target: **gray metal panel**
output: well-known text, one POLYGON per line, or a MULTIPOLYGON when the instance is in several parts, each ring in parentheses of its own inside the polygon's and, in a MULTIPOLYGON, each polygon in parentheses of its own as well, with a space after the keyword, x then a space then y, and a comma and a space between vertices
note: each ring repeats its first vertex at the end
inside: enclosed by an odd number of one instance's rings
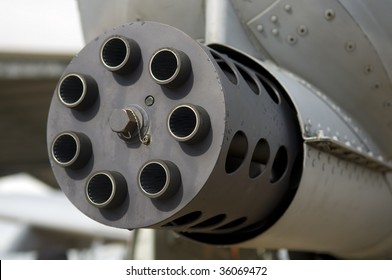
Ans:
MULTIPOLYGON (((337 1, 312 1, 311 5, 305 0, 290 1, 291 9, 287 10, 285 1, 277 1, 253 18, 249 20, 248 25, 258 39, 260 43, 278 65, 291 71, 317 87, 338 105, 346 110, 348 114, 366 129, 388 159, 392 157, 392 147, 390 143, 392 136, 392 117, 391 110, 392 98, 391 93, 392 89, 390 80, 383 63, 384 58, 376 50, 373 44, 349 13, 337 1)), ((392 4, 384 2, 378 7, 386 10, 392 4)), ((254 4, 255 10, 258 5, 254 4)), ((380 45, 380 41, 375 44, 380 45)))
POLYGON ((132 21, 155 21, 168 24, 182 30, 194 39, 204 39, 205 29, 205 22, 204 1, 200 0, 158 0, 115 0, 111 1, 101 0, 78 0, 82 23, 82 26, 86 42, 93 40, 97 36, 113 27, 119 26, 132 21))
POLYGON ((392 257, 390 251, 390 238, 392 231, 392 199, 391 186, 387 183, 383 174, 368 169, 325 153, 305 144, 305 162, 301 182, 295 198, 288 209, 278 222, 260 236, 244 244, 245 247, 254 246, 274 248, 284 247, 291 249, 325 252, 331 252, 342 257, 355 258, 385 258, 392 257), (378 245, 378 251, 370 250, 374 245, 378 245))
POLYGON ((324 137, 321 133, 315 137, 306 138, 306 143, 324 152, 332 154, 338 157, 358 164, 382 173, 392 172, 392 165, 387 163, 380 158, 375 158, 363 152, 357 147, 356 149, 351 147, 348 143, 344 145, 338 141, 332 138, 324 137))
POLYGON ((205 44, 223 44, 232 46, 245 52, 257 58, 266 58, 265 52, 263 52, 258 44, 252 45, 251 38, 247 32, 248 31, 246 27, 242 25, 238 14, 235 10, 231 2, 227 0, 206 0, 206 12, 206 20, 205 24, 206 28, 205 35, 205 44), (254 47, 258 45, 258 50, 254 47))
POLYGON ((301 79, 289 72, 283 70, 269 63, 263 63, 279 81, 288 93, 297 110, 298 115, 301 125, 302 133, 304 139, 311 138, 329 138, 341 143, 344 146, 349 146, 361 152, 368 153, 369 156, 375 158, 380 157, 382 154, 377 147, 368 133, 362 129, 359 123, 348 115, 345 111, 324 94, 305 81, 301 79))
POLYGON ((251 19, 257 16, 260 12, 265 10, 269 8, 276 0, 265 0, 259 1, 237 0, 231 0, 232 3, 239 17, 243 23, 247 22, 251 19))
POLYGON ((383 64, 389 75, 389 78, 392 79, 392 50, 391 46, 392 34, 392 17, 389 15, 392 8, 392 2, 389 0, 379 0, 375 1, 363 0, 358 0, 354 1, 350 0, 338 0, 345 7, 347 11, 354 19, 372 43, 375 49, 381 58, 383 64))
POLYGON ((275 66, 268 63, 261 63, 278 79, 289 95, 296 108, 301 126, 303 137, 305 142, 326 152, 331 153, 339 157, 365 166, 380 172, 392 172, 392 166, 388 163, 370 137, 364 130, 360 128, 359 124, 345 113, 343 109, 336 105, 332 100, 305 81, 286 71, 281 70, 275 66))

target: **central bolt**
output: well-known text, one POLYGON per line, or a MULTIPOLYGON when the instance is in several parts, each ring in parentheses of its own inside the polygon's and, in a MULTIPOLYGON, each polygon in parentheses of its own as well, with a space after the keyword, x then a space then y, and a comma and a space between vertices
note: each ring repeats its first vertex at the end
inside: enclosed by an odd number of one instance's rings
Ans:
POLYGON ((111 114, 109 120, 109 125, 113 132, 119 133, 126 137, 130 138, 133 133, 137 132, 138 126, 138 121, 136 118, 136 116, 131 110, 127 109, 114 109, 111 114))

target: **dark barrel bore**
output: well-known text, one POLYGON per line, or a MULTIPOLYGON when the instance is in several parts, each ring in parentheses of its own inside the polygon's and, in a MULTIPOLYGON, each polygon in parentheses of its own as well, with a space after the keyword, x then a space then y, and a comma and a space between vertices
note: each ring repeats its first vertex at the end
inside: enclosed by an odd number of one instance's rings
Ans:
POLYGON ((129 72, 134 69, 139 63, 141 55, 140 48, 134 40, 118 36, 114 36, 107 39, 103 44, 101 48, 100 58, 103 65, 109 71, 123 74, 129 72))
POLYGON ((75 168, 79 168, 83 166, 87 163, 91 156, 92 152, 91 143, 88 137, 82 133, 68 132, 63 132, 55 137, 52 144, 51 149, 51 154, 54 161, 59 165, 63 167, 75 168))
POLYGON ((124 200, 126 196, 127 192, 127 186, 126 182, 124 178, 120 173, 112 171, 100 171, 95 173, 91 176, 87 182, 85 191, 88 202, 92 205, 98 208, 111 208, 119 206, 124 200))
POLYGON ((140 170, 138 176, 139 186, 143 193, 147 196, 151 198, 167 198, 173 195, 177 191, 181 181, 180 173, 176 165, 169 161, 155 160, 146 163, 140 170))
POLYGON ((83 75, 74 73, 70 73, 63 77, 59 83, 58 87, 57 92, 58 97, 61 103, 65 106, 72 109, 85 109, 93 104, 96 99, 98 92, 97 86, 95 80, 91 77, 87 75, 83 75))
POLYGON ((151 76, 155 82, 161 85, 166 85, 170 87, 175 87, 180 85, 184 83, 188 78, 190 74, 191 70, 191 63, 188 57, 184 52, 177 50, 169 48, 164 48, 159 50, 154 53, 150 60, 149 69, 151 76))
POLYGON ((172 137, 176 140, 180 142, 196 143, 202 140, 206 136, 210 129, 210 119, 208 114, 202 107, 189 104, 184 104, 176 107, 170 112, 167 123, 168 129, 172 137))

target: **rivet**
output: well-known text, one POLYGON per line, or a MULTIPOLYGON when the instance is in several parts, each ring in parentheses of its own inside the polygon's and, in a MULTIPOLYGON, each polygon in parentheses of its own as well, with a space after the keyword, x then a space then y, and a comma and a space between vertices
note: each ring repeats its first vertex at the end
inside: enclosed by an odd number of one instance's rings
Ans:
POLYGON ((308 32, 308 29, 306 25, 300 25, 297 29, 297 31, 298 35, 302 36, 306 36, 308 32))
POLYGON ((270 17, 270 21, 274 23, 277 23, 278 21, 278 16, 274 15, 273 15, 270 17))
POLYGON ((372 85, 371 88, 373 90, 377 90, 381 88, 381 84, 377 83, 376 83, 372 85))
POLYGON ((272 35, 277 36, 279 35, 279 30, 277 28, 273 28, 271 32, 272 32, 272 35))
POLYGON ((355 51, 356 47, 356 43, 352 41, 348 41, 348 43, 347 41, 345 45, 345 49, 347 52, 351 52, 355 51))
POLYGON ((331 9, 327 9, 326 11, 325 9, 324 15, 325 19, 329 21, 334 19, 335 17, 335 11, 331 9))
POLYGON ((290 13, 292 10, 292 6, 288 4, 287 3, 284 7, 284 10, 288 13, 290 13))
POLYGON ((305 132, 307 133, 311 132, 311 124, 305 124, 304 127, 305 132))
POLYGON ((290 45, 292 45, 296 44, 297 40, 297 39, 296 37, 292 35, 288 35, 287 40, 290 45))
POLYGON ((364 73, 366 74, 370 74, 372 71, 373 73, 374 67, 371 65, 365 65, 364 69, 364 73))
POLYGON ((263 32, 264 29, 263 25, 259 24, 259 26, 258 24, 256 28, 258 32, 263 32))

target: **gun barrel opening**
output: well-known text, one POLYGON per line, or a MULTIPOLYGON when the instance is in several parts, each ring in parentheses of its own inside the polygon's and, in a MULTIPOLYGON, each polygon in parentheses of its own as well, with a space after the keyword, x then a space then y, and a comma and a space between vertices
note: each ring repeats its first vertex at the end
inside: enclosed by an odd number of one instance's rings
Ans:
POLYGON ((208 114, 204 109, 199 106, 189 105, 179 105, 172 110, 169 116, 168 121, 168 129, 170 133, 177 141, 182 142, 195 142, 200 140, 205 137, 208 132, 210 128, 210 122, 208 114))
POLYGON ((61 80, 58 92, 58 96, 61 102, 67 107, 71 108, 75 107, 81 103, 84 98, 86 94, 86 87, 85 83, 83 79, 80 75, 74 74, 70 74, 66 76, 61 80))
POLYGON ((113 72, 123 73, 136 67, 140 59, 140 49, 137 43, 131 39, 127 39, 117 36, 113 36, 106 40, 102 45, 100 54, 102 63, 105 68, 110 71, 113 72))
POLYGON ((179 186, 180 180, 180 174, 177 167, 173 163, 166 161, 150 161, 141 168, 139 172, 139 185, 143 193, 147 196, 151 198, 167 198, 172 195, 176 192, 179 186))
POLYGON ((91 143, 87 137, 87 136, 78 133, 68 132, 63 132, 56 137, 53 142, 51 147, 51 151, 52 157, 56 163, 63 167, 77 168, 85 165, 90 158, 91 154, 91 143))
POLYGON ((185 82, 189 76, 191 68, 191 64, 189 59, 187 55, 181 51, 176 50, 167 48, 163 48, 155 52, 153 56, 151 57, 149 66, 150 74, 154 81, 159 84, 164 85, 173 86, 177 86, 185 82))
POLYGON ((86 195, 89 203, 98 208, 111 207, 117 206, 121 204, 125 198, 126 188, 126 184, 125 180, 122 175, 116 172, 102 171, 103 172, 98 172, 91 176, 86 185, 86 195))
POLYGON ((61 103, 65 106, 72 109, 85 109, 93 104, 96 99, 98 90, 95 81, 91 77, 73 73, 71 73, 62 78, 59 84, 57 92, 58 97, 61 103))

